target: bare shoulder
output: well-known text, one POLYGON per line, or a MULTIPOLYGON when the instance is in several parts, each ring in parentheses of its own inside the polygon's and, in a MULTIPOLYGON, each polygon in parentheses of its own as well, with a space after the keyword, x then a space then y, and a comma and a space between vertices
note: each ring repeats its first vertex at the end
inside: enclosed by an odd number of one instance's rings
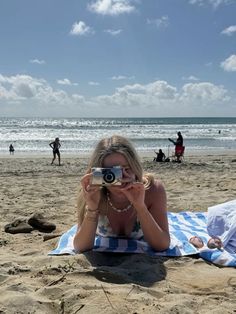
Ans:
POLYGON ((154 218, 160 221, 162 221, 166 215, 167 207, 167 198, 165 188, 163 183, 159 180, 155 180, 148 190, 146 190, 145 197, 145 203, 148 209, 152 214, 154 218))
POLYGON ((148 204, 149 204, 156 201, 158 199, 166 198, 166 194, 164 184, 159 180, 155 180, 153 184, 146 190, 146 197, 145 197, 148 204))
POLYGON ((161 180, 154 180, 153 184, 152 184, 148 190, 150 194, 151 193, 152 194, 161 193, 165 192, 165 188, 164 185, 161 180))

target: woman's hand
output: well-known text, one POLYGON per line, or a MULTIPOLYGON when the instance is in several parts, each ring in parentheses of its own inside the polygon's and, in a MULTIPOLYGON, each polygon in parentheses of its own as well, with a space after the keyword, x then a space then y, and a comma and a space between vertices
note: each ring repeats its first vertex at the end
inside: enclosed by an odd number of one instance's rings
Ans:
POLYGON ((100 186, 96 186, 90 185, 91 172, 90 174, 86 174, 86 175, 82 177, 81 182, 82 187, 85 200, 88 207, 92 210, 97 210, 100 201, 101 195, 101 190, 100 186))
POLYGON ((140 182, 132 182, 130 183, 129 183, 124 187, 120 189, 120 190, 128 199, 133 205, 136 210, 140 209, 138 208, 143 208, 145 205, 145 191, 144 184, 140 182))

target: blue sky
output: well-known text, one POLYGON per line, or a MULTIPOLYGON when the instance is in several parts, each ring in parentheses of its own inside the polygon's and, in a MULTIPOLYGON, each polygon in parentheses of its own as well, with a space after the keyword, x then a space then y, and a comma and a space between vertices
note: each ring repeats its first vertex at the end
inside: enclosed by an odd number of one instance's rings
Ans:
POLYGON ((143 117, 194 116, 236 116, 236 0, 68 0, 43 0, 39 1, 25 0, 0 1, 0 116, 86 117, 143 117))

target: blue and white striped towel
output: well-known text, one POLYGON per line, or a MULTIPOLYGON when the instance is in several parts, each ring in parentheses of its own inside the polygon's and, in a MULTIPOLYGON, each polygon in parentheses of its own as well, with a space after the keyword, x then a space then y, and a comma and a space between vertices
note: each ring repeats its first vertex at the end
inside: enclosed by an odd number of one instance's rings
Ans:
MULTIPOLYGON (((154 256, 184 256, 198 254, 204 259, 217 265, 236 267, 236 254, 230 254, 225 250, 209 249, 205 246, 201 249, 197 249, 188 242, 190 238, 195 235, 201 237, 203 240, 205 245, 210 237, 207 232, 207 213, 195 212, 187 212, 173 213, 169 212, 168 217, 171 239, 170 247, 166 251, 158 252, 154 251, 147 243, 144 239, 138 240, 108 237, 108 238, 96 236, 94 244, 94 251, 105 252, 130 253, 145 253, 154 256)), ((73 240, 77 227, 76 225, 61 236, 57 248, 48 253, 51 255, 59 255, 68 254, 72 255, 76 254, 73 247, 73 240)))

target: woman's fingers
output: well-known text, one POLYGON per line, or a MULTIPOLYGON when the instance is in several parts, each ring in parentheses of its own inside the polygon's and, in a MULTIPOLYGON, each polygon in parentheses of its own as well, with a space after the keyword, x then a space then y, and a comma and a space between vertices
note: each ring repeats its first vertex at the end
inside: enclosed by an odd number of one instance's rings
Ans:
POLYGON ((87 193, 91 194, 96 193, 94 192, 100 191, 101 187, 99 186, 91 185, 90 182, 91 174, 86 174, 86 175, 82 177, 81 182, 81 183, 84 193, 89 194, 87 193))
POLYGON ((87 190, 88 185, 89 187, 91 174, 86 174, 86 175, 82 177, 81 182, 81 183, 83 190, 87 190))
POLYGON ((140 190, 143 189, 144 186, 143 183, 139 182, 132 182, 125 185, 125 186, 120 189, 123 190, 128 190, 132 188, 136 190, 140 190))
POLYGON ((120 181, 120 182, 125 183, 131 183, 134 181, 132 179, 128 178, 122 178, 120 181))
POLYGON ((89 184, 85 187, 85 192, 89 193, 96 192, 101 190, 101 187, 99 186, 93 186, 89 184))

